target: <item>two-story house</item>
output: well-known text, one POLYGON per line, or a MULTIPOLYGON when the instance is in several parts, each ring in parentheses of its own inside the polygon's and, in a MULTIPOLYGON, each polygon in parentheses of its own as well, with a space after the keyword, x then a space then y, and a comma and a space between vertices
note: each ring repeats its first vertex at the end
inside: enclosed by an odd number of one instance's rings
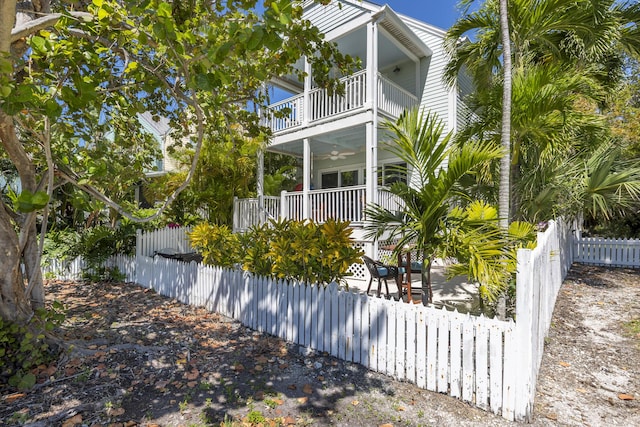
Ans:
MULTIPOLYGON (((264 197, 261 193, 257 199, 237 200, 234 207, 234 229, 240 231, 268 217, 307 219, 320 223, 330 217, 352 221, 354 238, 367 254, 377 257, 377 242, 365 242, 362 229, 364 205, 370 201, 393 208, 394 201, 384 189, 392 180, 408 178, 397 176, 389 166, 400 162, 381 147, 385 136, 380 124, 386 120, 396 120, 405 109, 417 106, 437 113, 447 131, 456 129, 469 116, 462 100, 469 85, 463 78, 453 87, 446 85, 442 77, 448 60, 443 44, 445 31, 428 24, 397 13, 387 5, 381 6, 371 2, 355 0, 335 0, 326 6, 306 1, 304 13, 342 52, 361 58, 362 68, 352 75, 343 77, 345 91, 343 95, 330 96, 327 91, 315 86, 311 76, 301 82, 294 76, 284 76, 272 82, 279 92, 285 91, 291 96, 269 106, 266 117, 274 135, 267 150, 300 158, 301 166, 300 191, 283 192, 280 197, 264 197), (275 110, 287 112, 284 116, 276 118, 268 113, 275 110)), ((309 65, 301 61, 297 66, 308 70, 309 65)))

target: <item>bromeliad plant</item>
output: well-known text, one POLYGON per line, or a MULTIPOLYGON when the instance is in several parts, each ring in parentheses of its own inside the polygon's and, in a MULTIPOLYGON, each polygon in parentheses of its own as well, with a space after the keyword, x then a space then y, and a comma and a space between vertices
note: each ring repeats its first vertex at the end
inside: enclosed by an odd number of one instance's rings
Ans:
POLYGON ((325 284, 342 281, 349 274, 348 269, 352 264, 360 262, 362 251, 353 247, 349 222, 330 220, 322 224, 289 220, 277 222, 273 220, 266 224, 251 228, 247 233, 240 235, 233 234, 227 227, 204 224, 196 226, 190 236, 193 247, 204 256, 204 263, 227 267, 231 267, 240 263, 244 269, 254 274, 288 280, 296 280, 308 283, 320 283, 325 284))

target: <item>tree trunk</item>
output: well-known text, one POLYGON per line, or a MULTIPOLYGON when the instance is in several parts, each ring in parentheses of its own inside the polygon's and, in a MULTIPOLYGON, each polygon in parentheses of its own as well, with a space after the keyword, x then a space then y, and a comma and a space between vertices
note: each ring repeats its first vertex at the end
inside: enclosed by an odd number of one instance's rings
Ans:
POLYGON ((503 70, 504 74, 503 91, 502 123, 501 134, 501 145, 503 149, 503 156, 500 162, 499 206, 500 223, 503 229, 507 229, 511 218, 510 203, 510 190, 511 186, 510 179, 511 148, 510 139, 511 102, 512 80, 512 72, 511 49, 509 33, 507 4, 507 0, 500 0, 500 25, 502 38, 503 52, 503 70))
MULTIPOLYGON (((433 295, 431 277, 431 269, 432 261, 431 257, 427 257, 426 252, 423 256, 423 264, 421 273, 422 293, 422 301, 424 305, 429 304, 433 302, 433 295)), ((406 268, 412 268, 409 264, 406 268)), ((408 297, 411 298, 411 295, 408 297)))
POLYGON ((0 203, 0 239, 3 243, 0 256, 0 315, 2 319, 14 322, 23 322, 27 320, 31 313, 31 308, 25 294, 25 289, 20 268, 21 253, 19 247, 19 240, 9 213, 6 209, 4 203, 0 203))
MULTIPOLYGON (((38 244, 35 218, 27 214, 14 214, 4 201, 0 201, 0 241, 4 243, 0 257, 0 315, 3 319, 22 323, 29 319, 34 309, 44 305, 44 292, 40 262, 40 249, 38 244)), ((15 128, 13 118, 0 109, 0 144, 19 173, 21 190, 28 190, 35 193, 37 189, 35 167, 28 153, 24 150, 15 128)), ((34 18, 33 12, 49 12, 49 0, 42 0, 35 2, 21 2, 18 8, 16 0, 0 0, 0 52, 8 53, 12 52, 11 32, 17 17, 21 23, 34 18)))

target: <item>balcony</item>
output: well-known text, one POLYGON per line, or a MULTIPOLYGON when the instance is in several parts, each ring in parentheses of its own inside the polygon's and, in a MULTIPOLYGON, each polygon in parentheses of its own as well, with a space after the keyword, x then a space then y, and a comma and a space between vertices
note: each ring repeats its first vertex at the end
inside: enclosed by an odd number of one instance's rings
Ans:
MULTIPOLYGON (((318 88, 312 89, 308 94, 308 105, 305 105, 305 94, 299 94, 269 106, 267 114, 267 122, 274 134, 291 130, 341 116, 363 111, 372 107, 367 97, 366 78, 366 70, 362 70, 350 76, 340 79, 345 88, 344 95, 329 95, 327 90, 318 88), (273 112, 280 112, 280 114, 273 114, 273 112)), ((416 106, 419 102, 416 96, 379 73, 376 80, 377 90, 377 104, 379 112, 393 118, 397 118, 406 109, 416 106)))

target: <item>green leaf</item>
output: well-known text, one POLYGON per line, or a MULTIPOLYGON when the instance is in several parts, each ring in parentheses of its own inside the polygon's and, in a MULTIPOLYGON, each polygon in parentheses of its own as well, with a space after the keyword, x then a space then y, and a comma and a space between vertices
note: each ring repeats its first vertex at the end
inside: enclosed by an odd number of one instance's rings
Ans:
POLYGON ((172 9, 170 4, 163 2, 159 4, 157 14, 158 12, 158 16, 163 17, 171 17, 172 15, 172 9))
POLYGON ((33 193, 28 190, 23 190, 18 196, 16 200, 16 208, 21 212, 28 213, 45 207, 49 201, 49 197, 46 192, 40 191, 33 193))
POLYGON ((256 49, 260 44, 263 38, 264 34, 262 27, 256 27, 252 33, 248 41, 247 42, 247 49, 252 50, 256 49))
POLYGON ((46 40, 43 38, 39 36, 32 36, 30 40, 30 44, 33 49, 37 51, 42 53, 46 52, 46 40))
POLYGON ((110 13, 104 9, 103 8, 99 8, 98 11, 97 16, 99 20, 102 20, 110 17, 110 13))

